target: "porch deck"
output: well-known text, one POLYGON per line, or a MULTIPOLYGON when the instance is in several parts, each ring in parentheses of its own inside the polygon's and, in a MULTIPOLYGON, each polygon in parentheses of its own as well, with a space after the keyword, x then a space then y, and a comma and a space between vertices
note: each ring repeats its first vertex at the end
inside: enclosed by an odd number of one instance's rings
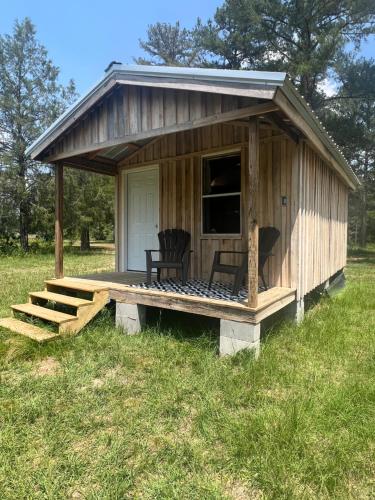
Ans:
MULTIPOLYGON (((258 297, 258 304, 256 308, 247 307, 246 290, 242 289, 238 297, 232 297, 227 293, 222 293, 223 285, 214 285, 211 297, 204 293, 200 293, 201 288, 194 292, 195 286, 185 287, 179 286, 171 291, 162 286, 165 281, 157 282, 153 288, 142 287, 146 280, 146 274, 142 272, 114 272, 85 275, 68 279, 99 285, 106 284, 109 288, 109 295, 111 299, 122 302, 176 310, 194 314, 256 324, 289 304, 295 300, 295 289, 280 287, 274 287, 264 291, 260 291, 258 297), (220 293, 216 293, 219 288, 220 293), (221 296, 225 298, 216 298, 221 296)), ((207 282, 199 280, 203 288, 207 290, 207 282)))

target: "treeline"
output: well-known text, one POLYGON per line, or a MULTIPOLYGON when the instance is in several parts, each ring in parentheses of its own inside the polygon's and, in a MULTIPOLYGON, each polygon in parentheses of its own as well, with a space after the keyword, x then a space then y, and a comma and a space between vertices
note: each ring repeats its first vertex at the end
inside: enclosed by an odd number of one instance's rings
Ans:
POLYGON ((362 183, 362 187, 350 196, 349 215, 349 237, 353 243, 363 246, 370 241, 375 241, 375 60, 360 58, 360 49, 369 37, 375 34, 375 4, 373 0, 308 0, 226 0, 209 21, 204 24, 199 18, 192 30, 181 26, 179 22, 171 24, 161 22, 148 26, 147 40, 141 40, 140 44, 146 55, 134 60, 139 64, 145 64, 278 71, 285 71, 299 91, 318 115, 342 151, 362 183))
MULTIPOLYGON (((30 249, 29 234, 48 242, 54 238, 54 199, 55 193, 54 170, 51 166, 33 162, 26 154, 26 149, 77 97, 73 80, 66 87, 58 83, 59 71, 49 58, 46 49, 37 40, 34 26, 28 18, 20 22, 16 21, 12 35, 0 35, 0 250, 5 251, 14 247, 15 243, 19 243, 24 252, 30 249)), ((106 177, 66 168, 64 174, 64 237, 71 240, 80 239, 82 250, 89 249, 90 239, 114 239, 114 183, 112 178, 106 177)))

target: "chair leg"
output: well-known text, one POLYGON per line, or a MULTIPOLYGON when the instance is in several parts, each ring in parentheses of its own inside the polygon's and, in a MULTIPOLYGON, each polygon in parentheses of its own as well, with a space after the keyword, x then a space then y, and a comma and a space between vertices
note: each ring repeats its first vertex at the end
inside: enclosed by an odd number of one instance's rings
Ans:
POLYGON ((267 289, 268 291, 268 287, 267 284, 265 280, 264 274, 263 267, 259 269, 259 273, 264 287, 266 291, 267 289))
POLYGON ((211 289, 212 284, 215 271, 214 267, 213 265, 210 276, 208 289, 211 289))
POLYGON ((151 265, 147 264, 147 270, 146 281, 148 285, 151 285, 151 272, 152 270, 151 265))
POLYGON ((242 283, 243 275, 240 268, 240 270, 235 274, 235 278, 233 287, 232 291, 232 295, 238 295, 242 283))
POLYGON ((159 268, 157 268, 157 281, 160 281, 161 277, 161 269, 159 268))
POLYGON ((181 270, 182 285, 184 286, 186 285, 187 277, 186 267, 183 263, 181 270))

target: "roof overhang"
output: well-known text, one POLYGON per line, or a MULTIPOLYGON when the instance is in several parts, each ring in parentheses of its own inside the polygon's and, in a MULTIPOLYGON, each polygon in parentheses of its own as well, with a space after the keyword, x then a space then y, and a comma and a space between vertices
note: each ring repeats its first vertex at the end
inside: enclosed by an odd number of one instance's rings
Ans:
MULTIPOLYGON (((302 96, 298 92, 287 77, 279 92, 282 92, 304 123, 298 123, 296 117, 291 114, 289 116, 296 126, 302 130, 307 138, 316 148, 325 158, 331 165, 353 190, 354 190, 362 184, 354 173, 344 156, 339 147, 328 133, 325 128, 311 108, 302 96), (324 156, 324 148, 327 154, 324 156), (309 133, 311 129, 313 135, 309 133)), ((289 111, 275 95, 275 101, 287 116, 289 111)))
MULTIPOLYGON (((330 157, 334 158, 331 162, 352 189, 356 188, 360 183, 337 146, 304 100, 292 85, 285 73, 237 70, 223 70, 200 68, 182 68, 178 67, 126 65, 115 63, 111 64, 101 80, 89 90, 86 94, 70 107, 42 134, 27 148, 26 153, 33 159, 40 159, 41 153, 70 127, 97 102, 116 85, 133 85, 187 90, 250 97, 267 100, 276 100, 281 91, 291 105, 328 152, 330 157)), ((296 126, 295 117, 290 117, 296 126)))
POLYGON ((42 134, 27 148, 26 152, 32 159, 36 159, 41 152, 62 133, 76 121, 92 106, 116 85, 133 85, 199 91, 232 95, 238 95, 263 99, 272 99, 277 88, 282 85, 286 77, 286 73, 230 70, 219 70, 200 68, 177 68, 152 66, 112 64, 101 80, 96 83, 86 94, 71 106, 42 134))

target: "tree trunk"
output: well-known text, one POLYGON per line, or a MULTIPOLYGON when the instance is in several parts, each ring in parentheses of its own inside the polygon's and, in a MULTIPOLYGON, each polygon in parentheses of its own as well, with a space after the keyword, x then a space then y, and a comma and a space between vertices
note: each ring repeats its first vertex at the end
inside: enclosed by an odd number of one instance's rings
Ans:
POLYGON ((81 251, 86 251, 90 250, 90 245, 89 226, 87 225, 83 225, 81 228, 81 246, 80 244, 81 251))
POLYGON ((369 159, 368 153, 366 150, 363 166, 363 171, 362 188, 360 194, 361 205, 360 206, 360 245, 362 248, 366 247, 367 241, 367 237, 368 201, 368 197, 369 175, 368 171, 369 159))
POLYGON ((361 194, 361 200, 360 227, 360 245, 362 248, 366 247, 367 241, 367 187, 363 185, 363 190, 361 194))
POLYGON ((28 231, 29 229, 29 216, 30 218, 29 210, 30 206, 29 205, 26 184, 26 166, 23 160, 21 158, 19 161, 19 172, 18 174, 20 182, 20 190, 19 213, 19 232, 20 244, 23 251, 27 252, 29 249, 28 231))
POLYGON ((29 250, 28 231, 28 214, 27 207, 25 207, 26 203, 25 202, 21 202, 20 206, 20 210, 19 231, 20 243, 22 250, 26 252, 29 250))

